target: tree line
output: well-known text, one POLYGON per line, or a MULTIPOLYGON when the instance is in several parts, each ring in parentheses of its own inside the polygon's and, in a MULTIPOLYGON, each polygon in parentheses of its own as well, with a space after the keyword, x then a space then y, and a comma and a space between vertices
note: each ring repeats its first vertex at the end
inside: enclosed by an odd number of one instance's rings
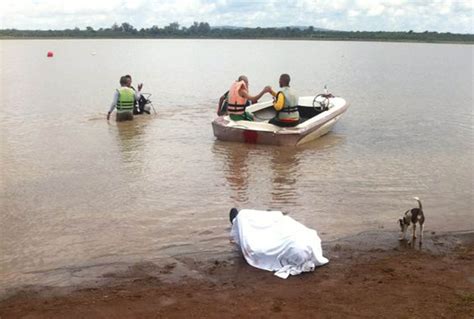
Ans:
POLYGON ((206 22, 195 22, 189 27, 181 26, 177 21, 163 27, 153 26, 149 28, 137 28, 124 21, 121 25, 114 23, 110 28, 103 28, 95 29, 89 26, 82 30, 78 28, 61 30, 28 30, 6 29, 0 30, 0 38, 7 38, 185 38, 244 39, 303 39, 326 40, 356 40, 379 41, 409 41, 432 42, 461 42, 474 43, 474 34, 441 33, 429 31, 419 32, 410 31, 406 32, 360 31, 338 31, 319 29, 312 26, 306 27, 286 27, 280 28, 270 27, 266 28, 212 27, 206 22))

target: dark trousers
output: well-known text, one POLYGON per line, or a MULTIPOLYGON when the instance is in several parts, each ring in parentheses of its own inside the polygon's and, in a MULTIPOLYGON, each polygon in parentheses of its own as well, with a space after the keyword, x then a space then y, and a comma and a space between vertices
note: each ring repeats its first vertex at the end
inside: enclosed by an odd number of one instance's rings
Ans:
POLYGON ((116 115, 116 120, 117 122, 124 121, 133 120, 133 115, 132 111, 125 111, 123 112, 117 112, 116 115))
POLYGON ((299 120, 297 121, 292 122, 288 122, 280 121, 278 117, 275 117, 269 120, 270 125, 271 124, 273 124, 280 127, 293 127, 299 124, 299 120))

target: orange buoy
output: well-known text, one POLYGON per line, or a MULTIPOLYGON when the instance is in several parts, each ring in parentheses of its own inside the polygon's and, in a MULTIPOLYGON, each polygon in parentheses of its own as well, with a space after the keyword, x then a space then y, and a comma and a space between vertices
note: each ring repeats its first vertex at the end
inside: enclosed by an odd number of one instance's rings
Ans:
POLYGON ((47 57, 53 57, 53 52, 52 51, 48 51, 47 53, 47 57))

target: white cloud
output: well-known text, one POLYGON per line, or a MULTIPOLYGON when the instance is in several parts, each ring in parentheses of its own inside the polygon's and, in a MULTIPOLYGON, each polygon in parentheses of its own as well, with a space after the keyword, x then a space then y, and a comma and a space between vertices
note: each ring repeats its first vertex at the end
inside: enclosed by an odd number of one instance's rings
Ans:
POLYGON ((60 29, 91 26, 95 28, 109 27, 114 23, 128 22, 138 28, 156 25, 163 26, 175 21, 183 25, 189 25, 194 21, 206 21, 212 25, 263 26, 312 25, 316 27, 331 28, 342 30, 363 30, 406 31, 410 29, 417 31, 429 30, 443 32, 473 33, 474 17, 474 3, 470 0, 355 0, 255 0, 177 0, 173 1, 155 0, 89 0, 71 1, 49 0, 1 0, 0 5, 0 28, 35 29, 60 29))
POLYGON ((367 13, 368 16, 378 16, 382 14, 386 8, 382 5, 379 4, 371 8, 370 9, 367 13))
POLYGON ((352 10, 352 9, 348 11, 347 14, 348 17, 356 17, 360 15, 361 14, 360 11, 356 10, 352 10))

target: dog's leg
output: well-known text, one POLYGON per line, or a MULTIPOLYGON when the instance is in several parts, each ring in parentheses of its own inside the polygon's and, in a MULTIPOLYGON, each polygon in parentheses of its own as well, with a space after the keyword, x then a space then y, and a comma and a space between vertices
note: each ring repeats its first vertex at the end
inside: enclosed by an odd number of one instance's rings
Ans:
POLYGON ((412 234, 413 240, 416 239, 416 223, 413 223, 412 230, 412 234))
POLYGON ((422 224, 420 224, 420 244, 421 244, 423 239, 423 235, 424 225, 422 224))
POLYGON ((400 241, 405 240, 406 236, 407 227, 405 226, 404 226, 402 231, 401 231, 399 239, 400 241))

